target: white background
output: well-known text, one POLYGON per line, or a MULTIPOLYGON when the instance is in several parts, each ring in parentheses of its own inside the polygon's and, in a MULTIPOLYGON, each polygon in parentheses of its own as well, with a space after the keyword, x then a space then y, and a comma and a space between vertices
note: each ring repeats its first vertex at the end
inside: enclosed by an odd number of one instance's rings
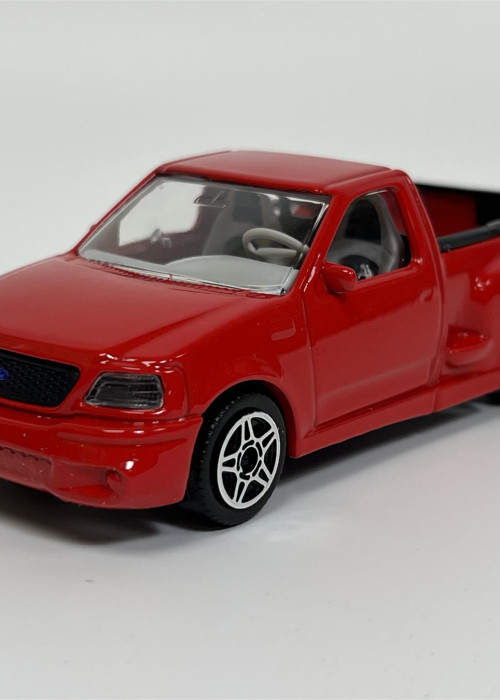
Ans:
MULTIPOLYGON (((499 409, 477 401, 430 418, 381 431, 290 464, 281 485, 264 513, 252 523, 228 532, 212 532, 173 509, 148 513, 107 513, 61 504, 52 497, 0 482, 0 697, 155 697, 260 698, 395 697, 500 697, 500 592, 500 520, 499 409)), ((420 180, 500 189, 500 5, 496 3, 271 3, 0 3, 0 272, 69 248, 105 210, 156 164, 171 158, 206 150, 245 147, 332 155, 402 167, 420 180)))

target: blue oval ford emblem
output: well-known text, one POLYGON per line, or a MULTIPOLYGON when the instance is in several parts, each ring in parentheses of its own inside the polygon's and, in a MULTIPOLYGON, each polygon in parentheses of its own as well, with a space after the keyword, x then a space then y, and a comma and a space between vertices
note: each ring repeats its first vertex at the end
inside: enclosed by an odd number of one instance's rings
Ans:
POLYGON ((0 367, 0 381, 4 381, 8 379, 9 377, 9 376, 8 372, 4 369, 0 367))

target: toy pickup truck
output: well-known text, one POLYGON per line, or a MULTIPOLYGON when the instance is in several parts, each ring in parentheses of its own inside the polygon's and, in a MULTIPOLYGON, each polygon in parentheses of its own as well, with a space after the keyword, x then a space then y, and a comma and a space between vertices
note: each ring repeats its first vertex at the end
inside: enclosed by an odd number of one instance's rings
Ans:
POLYGON ((0 476, 77 503, 113 508, 147 508, 180 502, 223 526, 240 524, 255 515, 268 500, 278 481, 286 455, 294 458, 379 427, 445 408, 500 388, 500 203, 500 195, 414 184, 402 171, 333 159, 260 152, 229 151, 178 160, 155 169, 70 251, 0 277, 0 476))

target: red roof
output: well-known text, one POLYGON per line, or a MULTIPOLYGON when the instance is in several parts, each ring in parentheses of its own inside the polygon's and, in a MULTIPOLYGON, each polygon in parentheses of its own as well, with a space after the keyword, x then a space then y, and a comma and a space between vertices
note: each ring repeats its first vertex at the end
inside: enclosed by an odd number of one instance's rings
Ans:
POLYGON ((244 183, 254 185, 289 190, 308 191, 321 193, 328 192, 329 188, 345 181, 379 172, 388 171, 384 167, 329 158, 258 151, 226 151, 217 153, 195 156, 167 163, 158 169, 159 173, 176 173, 223 181, 244 183))

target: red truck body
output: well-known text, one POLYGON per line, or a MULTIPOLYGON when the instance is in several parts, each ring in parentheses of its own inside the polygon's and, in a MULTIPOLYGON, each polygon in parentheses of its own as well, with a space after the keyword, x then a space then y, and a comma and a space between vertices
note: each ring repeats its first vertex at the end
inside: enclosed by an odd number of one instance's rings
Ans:
POLYGON ((150 180, 170 175, 277 190, 318 195, 328 198, 328 206, 291 288, 281 295, 149 276, 82 258, 79 245, 67 253, 6 274, 0 280, 0 380, 2 369, 2 353, 77 367, 79 379, 58 406, 45 407, 3 397, 0 383, 0 477, 49 491, 65 500, 103 507, 138 508, 176 503, 184 499, 196 442, 207 412, 222 397, 257 390, 272 398, 284 416, 289 456, 295 457, 391 423, 436 411, 500 388, 500 244, 495 235, 482 236, 472 194, 421 187, 421 192, 402 171, 331 159, 256 152, 224 152, 169 163, 155 170, 90 231, 84 242, 150 180), (328 250, 351 204, 367 194, 390 190, 397 199, 410 248, 409 258, 401 268, 348 284, 351 268, 327 261, 328 250), (165 388, 165 404, 152 410, 135 410, 92 405, 85 400, 98 375, 107 373, 158 374, 165 388), (423 201, 443 234, 454 234, 458 227, 475 230, 477 241, 442 247, 448 236, 437 237, 423 201))

